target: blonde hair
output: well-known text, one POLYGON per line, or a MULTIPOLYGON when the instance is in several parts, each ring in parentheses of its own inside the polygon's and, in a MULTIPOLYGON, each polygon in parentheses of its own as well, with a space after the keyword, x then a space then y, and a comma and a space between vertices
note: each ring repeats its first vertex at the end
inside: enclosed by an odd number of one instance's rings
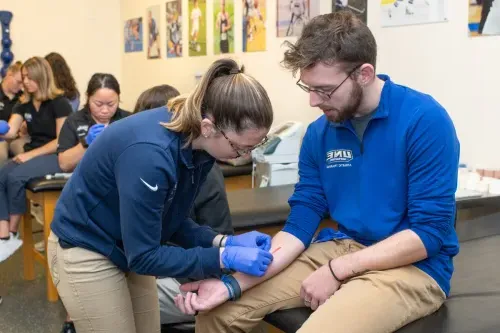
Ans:
POLYGON ((254 128, 270 128, 273 121, 273 114, 272 105, 266 91, 260 83, 252 77, 243 73, 243 67, 241 70, 236 62, 231 59, 219 59, 212 64, 193 92, 186 96, 179 96, 169 101, 167 106, 173 114, 171 121, 162 125, 168 129, 173 131, 187 134, 187 144, 189 144, 201 134, 201 121, 204 116, 211 116, 215 125, 221 130, 231 130, 238 133, 244 130, 254 128))
POLYGON ((20 61, 16 61, 16 62, 10 65, 7 69, 7 73, 11 74, 15 74, 21 71, 22 66, 22 62, 20 61))
MULTIPOLYGON (((54 76, 48 61, 41 57, 32 57, 25 62, 22 66, 28 73, 29 79, 35 81, 38 86, 38 90, 35 94, 37 99, 41 101, 45 101, 63 95, 64 91, 57 88, 55 84, 54 76)), ((25 90, 20 100, 22 103, 26 103, 35 97, 26 90, 25 90)))

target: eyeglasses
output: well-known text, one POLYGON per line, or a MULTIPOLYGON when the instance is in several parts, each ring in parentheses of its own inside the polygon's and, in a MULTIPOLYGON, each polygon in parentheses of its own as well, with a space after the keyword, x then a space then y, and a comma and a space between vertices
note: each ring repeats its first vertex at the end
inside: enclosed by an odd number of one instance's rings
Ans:
POLYGON ((219 126, 215 125, 215 126, 229 143, 233 150, 237 153, 237 157, 240 157, 244 155, 248 154, 254 150, 255 149, 263 145, 268 141, 268 137, 266 136, 263 140, 263 141, 256 145, 250 148, 247 148, 243 149, 239 148, 228 138, 226 134, 219 126))
POLYGON ((351 76, 357 69, 361 67, 361 65, 357 65, 354 69, 350 71, 345 79, 335 88, 330 92, 326 92, 318 89, 311 88, 308 86, 300 82, 300 79, 295 83, 303 90, 308 93, 309 93, 313 92, 317 94, 324 100, 329 100, 335 91, 337 91, 351 76))

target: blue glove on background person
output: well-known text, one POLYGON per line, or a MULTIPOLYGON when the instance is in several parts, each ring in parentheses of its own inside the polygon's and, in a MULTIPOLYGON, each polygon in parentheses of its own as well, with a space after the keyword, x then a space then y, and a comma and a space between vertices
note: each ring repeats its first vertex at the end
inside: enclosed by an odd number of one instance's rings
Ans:
MULTIPOLYGON (((7 134, 10 129, 10 127, 7 121, 3 120, 0 120, 0 135, 4 135, 7 134)), ((6 139, 0 138, 0 141, 4 141, 6 139)))
POLYGON ((256 231, 253 231, 239 235, 233 236, 227 236, 227 239, 225 243, 225 247, 238 246, 253 248, 257 248, 261 249, 265 251, 269 251, 271 247, 271 238, 269 235, 256 231))
POLYGON ((91 126, 89 130, 85 139, 88 145, 90 145, 100 133, 104 130, 105 126, 106 125, 100 124, 96 124, 92 126, 91 126))
POLYGON ((272 254, 267 251, 262 250, 258 248, 253 248, 232 246, 230 247, 225 247, 221 255, 221 260, 223 265, 226 269, 230 269, 241 272, 246 274, 260 277, 264 275, 273 259, 272 254))

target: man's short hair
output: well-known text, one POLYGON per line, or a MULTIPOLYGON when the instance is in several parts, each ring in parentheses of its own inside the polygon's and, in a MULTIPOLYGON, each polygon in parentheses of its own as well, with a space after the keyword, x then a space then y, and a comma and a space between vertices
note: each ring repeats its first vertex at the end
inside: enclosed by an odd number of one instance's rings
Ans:
POLYGON ((321 62, 329 65, 340 64, 346 72, 362 64, 367 63, 375 67, 377 54, 377 45, 374 36, 368 27, 353 12, 346 10, 342 10, 337 12, 314 17, 304 28, 301 35, 294 45, 288 41, 284 43, 289 48, 285 53, 282 63, 284 67, 292 71, 294 75, 300 70, 307 68, 321 62))

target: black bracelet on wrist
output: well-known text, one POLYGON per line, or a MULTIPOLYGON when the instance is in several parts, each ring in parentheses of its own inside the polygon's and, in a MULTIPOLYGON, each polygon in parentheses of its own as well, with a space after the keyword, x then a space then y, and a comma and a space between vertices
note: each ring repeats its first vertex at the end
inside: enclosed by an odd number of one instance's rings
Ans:
POLYGON ((334 279, 338 282, 341 283, 343 283, 343 280, 340 280, 336 275, 333 270, 331 266, 331 261, 332 263, 333 259, 330 259, 328 263, 328 266, 334 279))
POLYGON ((225 237, 226 239, 226 235, 223 235, 219 242, 219 248, 221 248, 222 247, 222 243, 224 239, 225 237))

